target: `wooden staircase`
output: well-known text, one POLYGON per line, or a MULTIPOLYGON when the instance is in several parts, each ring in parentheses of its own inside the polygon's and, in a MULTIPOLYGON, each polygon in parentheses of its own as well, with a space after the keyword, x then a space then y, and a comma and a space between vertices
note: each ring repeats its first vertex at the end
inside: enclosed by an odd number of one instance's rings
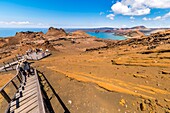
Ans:
MULTIPOLYGON (((4 98, 8 101, 9 105, 7 110, 6 113, 47 113, 47 111, 45 109, 43 97, 41 90, 40 82, 39 81, 38 76, 36 68, 33 75, 30 75, 30 77, 26 77, 26 81, 25 84, 21 83, 20 87, 18 89, 17 93, 15 94, 13 99, 10 99, 6 92, 4 93, 3 94, 4 98)), ((4 91, 5 90, 1 89, 2 90, 4 91)))

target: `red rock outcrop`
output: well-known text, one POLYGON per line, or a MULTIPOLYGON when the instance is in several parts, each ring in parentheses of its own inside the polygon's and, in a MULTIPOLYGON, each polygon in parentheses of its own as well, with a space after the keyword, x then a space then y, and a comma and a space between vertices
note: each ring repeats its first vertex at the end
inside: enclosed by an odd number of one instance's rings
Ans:
POLYGON ((59 37, 67 36, 67 34, 64 30, 64 29, 61 28, 59 29, 52 27, 51 26, 48 30, 48 33, 47 31, 46 36, 50 36, 59 37))
POLYGON ((0 48, 5 46, 7 44, 5 40, 4 39, 0 39, 0 48))
POLYGON ((132 29, 138 29, 138 30, 142 29, 146 29, 146 27, 144 26, 136 26, 131 28, 132 29))
POLYGON ((143 33, 138 30, 117 30, 116 32, 115 30, 115 35, 126 36, 128 38, 140 38, 145 36, 144 33, 143 33))
POLYGON ((91 36, 86 33, 86 32, 79 30, 78 31, 72 32, 72 36, 81 37, 89 37, 91 36))

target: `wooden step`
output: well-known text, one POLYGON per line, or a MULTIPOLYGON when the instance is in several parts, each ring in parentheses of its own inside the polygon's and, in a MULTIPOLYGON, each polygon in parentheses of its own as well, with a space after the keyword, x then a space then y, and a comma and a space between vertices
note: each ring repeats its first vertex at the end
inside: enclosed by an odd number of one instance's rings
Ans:
POLYGON ((35 108, 28 112, 29 113, 39 113, 38 108, 36 106, 35 108))
POLYGON ((29 87, 34 84, 36 84, 37 80, 33 80, 29 82, 26 82, 26 85, 23 87, 29 87))
POLYGON ((14 109, 14 113, 26 113, 36 108, 37 106, 38 108, 38 100, 36 99, 34 99, 21 106, 15 110, 14 109))
MULTIPOLYGON (((21 97, 18 95, 19 100, 22 101, 32 96, 33 95, 37 95, 37 90, 35 90, 30 93, 22 97, 21 97)), ((17 100, 17 97, 16 98, 17 100)))
POLYGON ((27 77, 27 79, 28 81, 33 79, 36 78, 35 75, 30 75, 30 77, 27 77))
POLYGON ((32 88, 37 87, 37 84, 35 83, 33 84, 28 86, 24 86, 24 90, 22 90, 22 87, 19 88, 19 90, 21 90, 24 92, 31 89, 32 88))
POLYGON ((15 103, 11 103, 10 111, 13 111, 18 108, 24 105, 25 103, 26 105, 29 101, 33 100, 37 100, 38 99, 37 95, 32 95, 32 96, 28 98, 23 101, 19 102, 16 101, 15 103))
MULTIPOLYGON (((37 87, 33 87, 33 88, 26 90, 22 91, 22 95, 24 96, 32 92, 37 90, 37 87)), ((19 97, 20 96, 19 91, 17 94, 16 92, 16 97, 19 97)))

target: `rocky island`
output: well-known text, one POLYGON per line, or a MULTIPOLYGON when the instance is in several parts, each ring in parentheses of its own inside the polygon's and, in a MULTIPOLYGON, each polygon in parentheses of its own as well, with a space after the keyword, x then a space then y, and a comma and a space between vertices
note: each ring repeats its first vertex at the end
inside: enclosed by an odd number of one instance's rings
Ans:
MULTIPOLYGON (((126 34, 124 30, 118 30, 117 34, 121 35, 122 34, 133 38, 119 41, 117 40, 105 40, 90 36, 81 30, 70 33, 66 33, 64 29, 59 29, 50 27, 47 33, 39 32, 18 32, 14 37, 0 38, 0 64, 12 58, 17 54, 24 54, 27 49, 34 48, 39 48, 48 49, 52 52, 52 56, 49 57, 33 64, 34 67, 43 72, 70 111, 79 113, 88 112, 93 108, 97 112, 107 113, 111 112, 113 113, 124 112, 128 113, 151 112, 170 113, 170 71, 169 73, 170 67, 170 30, 167 30, 159 32, 146 36, 138 30, 130 31, 132 30, 126 30, 126 34)), ((53 96, 50 91, 46 90, 48 95, 51 95, 51 102, 55 112, 62 112, 62 109, 60 105, 53 96)), ((11 77, 11 73, 1 73, 2 77, 8 78, 11 77)), ((0 96, 0 98, 0 105, 4 102, 0 96)), ((3 80, 0 76, 0 84, 3 80)))

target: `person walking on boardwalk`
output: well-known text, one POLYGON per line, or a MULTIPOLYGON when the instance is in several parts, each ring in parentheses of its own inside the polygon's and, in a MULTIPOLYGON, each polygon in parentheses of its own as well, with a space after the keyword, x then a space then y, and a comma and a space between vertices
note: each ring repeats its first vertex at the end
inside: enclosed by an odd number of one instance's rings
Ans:
POLYGON ((23 62, 24 64, 24 71, 25 71, 27 76, 29 77, 30 75, 30 66, 29 61, 28 63, 26 59, 25 58, 23 62))
POLYGON ((26 73, 24 69, 25 64, 24 63, 23 61, 22 61, 19 66, 19 70, 22 76, 22 81, 23 85, 25 85, 26 79, 26 73))

